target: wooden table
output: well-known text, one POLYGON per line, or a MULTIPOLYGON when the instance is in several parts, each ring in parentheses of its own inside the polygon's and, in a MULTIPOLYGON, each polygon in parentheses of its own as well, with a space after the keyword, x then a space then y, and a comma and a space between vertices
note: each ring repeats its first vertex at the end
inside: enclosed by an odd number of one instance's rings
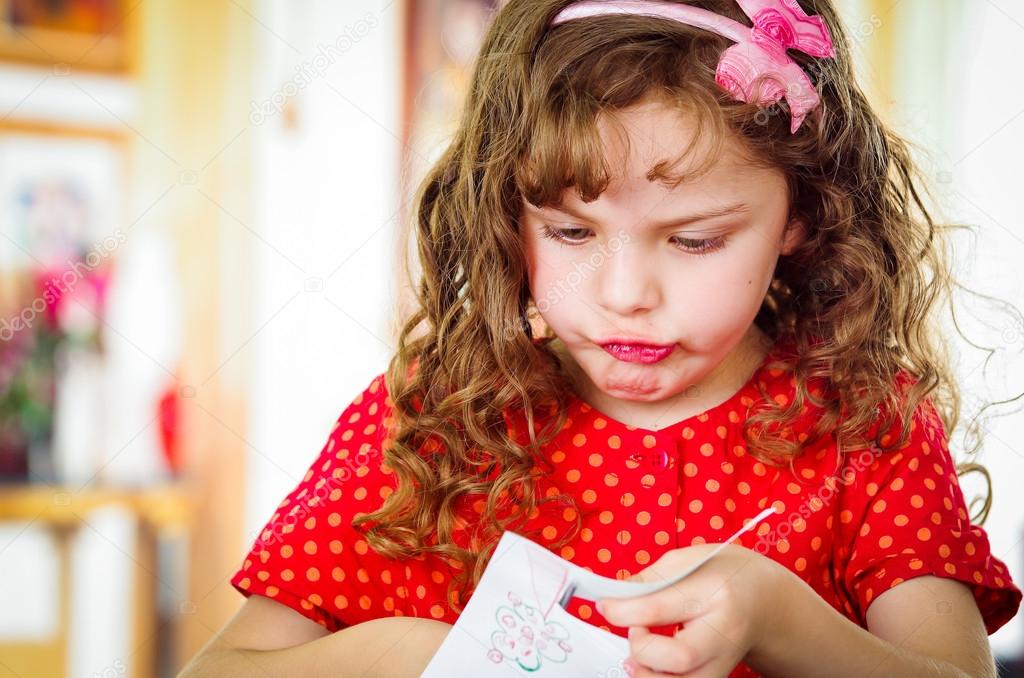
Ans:
POLYGON ((5 666, 19 676, 68 676, 68 650, 71 592, 71 539, 93 510, 114 506, 121 507, 136 516, 138 552, 134 556, 138 564, 134 569, 132 637, 128 647, 133 651, 125 675, 153 678, 157 675, 157 656, 154 638, 158 626, 156 559, 157 539, 162 534, 189 531, 192 522, 190 498, 184 484, 131 489, 105 488, 86 488, 81 490, 53 485, 0 485, 0 522, 27 521, 38 527, 48 529, 54 537, 59 560, 57 633, 53 638, 40 642, 23 642, 6 644, 0 638, 0 656, 5 666))

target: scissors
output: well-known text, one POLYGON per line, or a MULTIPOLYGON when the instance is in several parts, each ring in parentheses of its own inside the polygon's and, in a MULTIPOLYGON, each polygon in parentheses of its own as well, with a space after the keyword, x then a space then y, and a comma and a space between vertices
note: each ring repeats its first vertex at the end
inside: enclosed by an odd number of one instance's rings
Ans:
POLYGON ((694 572, 731 542, 754 527, 767 516, 775 513, 774 508, 768 506, 727 539, 681 573, 671 578, 653 582, 644 583, 610 579, 581 568, 573 568, 570 575, 566 580, 566 587, 557 600, 559 606, 566 610, 571 599, 575 596, 591 600, 607 597, 633 597, 647 595, 671 586, 694 572))

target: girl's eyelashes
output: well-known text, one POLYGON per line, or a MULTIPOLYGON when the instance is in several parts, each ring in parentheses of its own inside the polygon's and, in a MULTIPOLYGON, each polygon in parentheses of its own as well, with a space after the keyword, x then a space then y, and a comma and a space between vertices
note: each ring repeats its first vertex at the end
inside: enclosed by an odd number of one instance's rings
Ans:
MULTIPOLYGON (((726 242, 725 234, 700 240, 675 236, 673 240, 682 245, 678 249, 688 253, 704 256, 723 248, 726 242)), ((581 246, 585 241, 586 233, 590 230, 585 228, 570 228, 566 229, 556 228, 545 222, 542 226, 542 236, 553 240, 561 244, 569 246, 581 246), (573 234, 578 234, 574 238, 573 234)))

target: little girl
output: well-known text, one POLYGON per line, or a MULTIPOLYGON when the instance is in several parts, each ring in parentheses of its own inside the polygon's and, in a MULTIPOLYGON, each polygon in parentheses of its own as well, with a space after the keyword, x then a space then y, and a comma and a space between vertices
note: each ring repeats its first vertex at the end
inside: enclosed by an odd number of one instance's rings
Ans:
POLYGON ((1022 597, 981 527, 971 523, 948 445, 959 397, 934 312, 953 288, 941 229, 927 211, 906 144, 880 121, 854 80, 848 37, 830 0, 597 1, 510 0, 498 12, 483 43, 457 134, 417 193, 418 310, 405 322, 393 361, 346 407, 303 479, 279 504, 230 582, 247 600, 241 611, 190 666, 222 674, 227 667, 304 675, 319 670, 355 675, 418 675, 463 609, 503 531, 514 530, 599 575, 640 580, 671 576, 769 505, 777 511, 675 586, 638 599, 571 600, 569 613, 631 640, 627 670, 636 676, 996 675, 986 637, 1015 615, 1022 597))

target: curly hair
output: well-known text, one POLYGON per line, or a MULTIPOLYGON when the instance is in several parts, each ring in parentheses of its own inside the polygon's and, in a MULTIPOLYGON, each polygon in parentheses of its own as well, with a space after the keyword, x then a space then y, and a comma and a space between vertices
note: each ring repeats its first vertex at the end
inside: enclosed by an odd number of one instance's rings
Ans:
MULTIPOLYGON (((389 558, 440 555, 455 571, 448 594, 455 610, 476 585, 503 530, 518 530, 546 504, 575 507, 571 495, 537 492, 536 477, 550 471, 539 452, 564 426, 569 382, 552 351, 530 334, 538 309, 530 296, 520 224, 522 200, 538 206, 555 203, 570 186, 587 202, 600 195, 611 179, 596 127, 599 113, 626 108, 654 94, 694 116, 701 141, 739 140, 753 162, 781 169, 787 176, 792 214, 807 223, 807 238, 793 254, 781 257, 755 323, 773 341, 785 334, 794 337, 797 355, 782 367, 793 372, 797 396, 784 407, 765 397, 742 426, 752 456, 772 464, 791 462, 812 439, 832 434, 846 451, 870 445, 883 452, 905 444, 914 410, 928 398, 950 432, 959 418, 960 395, 950 369, 949 348, 938 326, 937 310, 946 303, 953 312, 948 231, 962 226, 937 224, 928 208, 929 194, 906 141, 880 121, 856 82, 848 35, 831 0, 799 0, 806 13, 824 18, 837 49, 834 60, 791 55, 815 80, 822 105, 791 135, 786 101, 765 107, 735 101, 715 83, 716 64, 731 41, 714 33, 665 19, 634 15, 601 16, 550 27, 549 22, 567 0, 510 0, 495 16, 483 42, 455 135, 416 189, 414 228, 420 271, 415 277, 416 309, 405 318, 385 377, 394 412, 383 458, 400 483, 377 511, 360 516, 353 525, 374 522, 365 535, 370 547, 389 558), (823 413, 810 437, 793 440, 779 433, 807 404, 812 402, 823 413), (505 411, 522 411, 529 441, 521 444, 506 432, 505 411), (881 432, 897 424, 900 436, 863 437, 881 417, 881 432), (468 525, 458 507, 472 500, 481 518, 468 525), (914 375, 908 390, 898 386, 900 373, 914 375), (810 380, 825 380, 825 391, 809 390, 810 380)), ((658 164, 647 177, 675 183, 702 171, 718 156, 713 149, 689 175, 671 175, 676 162, 658 164)), ((693 0, 691 4, 750 25, 734 0, 693 0)), ((550 548, 557 549, 575 537, 581 526, 577 511, 576 527, 550 548)), ((979 463, 960 464, 959 472, 988 473, 979 463)), ((991 503, 991 482, 980 521, 991 503)))

